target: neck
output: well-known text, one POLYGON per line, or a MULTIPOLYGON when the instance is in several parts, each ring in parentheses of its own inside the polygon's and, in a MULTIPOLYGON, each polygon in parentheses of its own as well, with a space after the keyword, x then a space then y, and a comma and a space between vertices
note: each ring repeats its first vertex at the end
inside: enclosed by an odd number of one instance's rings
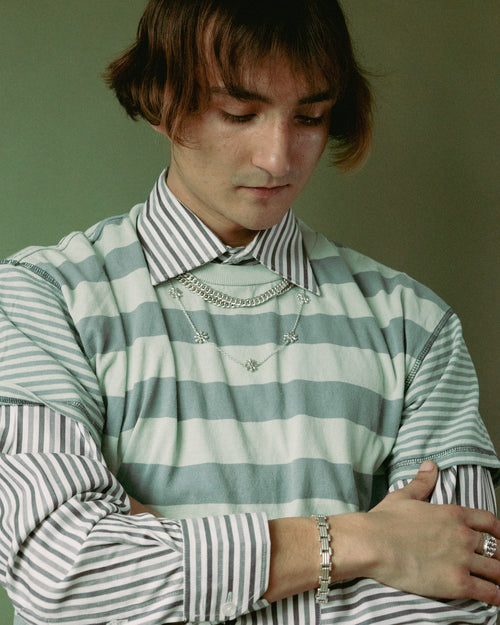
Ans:
POLYGON ((228 235, 222 235, 219 233, 215 232, 219 237, 225 245, 232 247, 232 248, 243 247, 249 244, 257 235, 261 231, 255 231, 247 230, 249 231, 240 232, 228 235))

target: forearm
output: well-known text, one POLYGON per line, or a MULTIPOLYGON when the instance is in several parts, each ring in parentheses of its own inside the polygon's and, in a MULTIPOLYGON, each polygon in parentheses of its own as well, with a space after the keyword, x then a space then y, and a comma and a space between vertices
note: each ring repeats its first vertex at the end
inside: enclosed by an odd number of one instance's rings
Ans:
MULTIPOLYGON (((437 600, 428 599, 427 606, 433 605, 438 612, 448 609, 455 619, 460 607, 456 602, 453 609, 439 598, 439 587, 443 597, 464 597, 463 604, 467 612, 484 611, 485 617, 491 611, 481 604, 467 600, 467 590, 451 582, 447 585, 437 578, 432 566, 426 568, 425 555, 420 563, 421 578, 405 578, 405 569, 410 568, 420 549, 424 555, 429 548, 429 532, 419 528, 418 519, 407 518, 406 525, 401 533, 395 509, 395 518, 383 517, 385 525, 371 523, 371 514, 346 514, 330 518, 334 547, 331 600, 342 605, 345 612, 353 601, 357 606, 358 600, 343 598, 343 589, 361 583, 366 601, 367 587, 373 590, 373 601, 377 604, 377 596, 385 595, 387 584, 377 583, 377 577, 387 564, 383 559, 383 555, 398 553, 398 558, 389 564, 397 571, 401 569, 401 580, 396 580, 391 591, 398 596, 397 603, 404 606, 404 597, 408 595, 408 605, 425 602, 413 593, 427 594, 437 600), (395 538, 401 541, 400 550, 395 550, 390 541, 395 538), (360 577, 373 578, 364 582, 354 580, 360 577), (339 580, 353 580, 340 585, 339 580), (406 588, 402 587, 401 583, 408 584, 406 588), (411 537, 406 539, 405 533, 411 537)), ((301 590, 310 590, 317 586, 319 567, 319 547, 314 520, 293 520, 288 522, 301 524, 303 534, 299 536, 300 543, 290 547, 296 528, 275 521, 277 531, 270 533, 276 537, 272 552, 277 558, 271 564, 271 578, 266 597, 272 601, 287 594, 284 585, 290 581, 291 572, 297 571, 295 584, 302 583, 301 590), (281 548, 288 549, 288 555, 278 553, 281 548), (299 569, 301 565, 305 573, 301 581, 299 569)), ((477 506, 495 512, 494 490, 489 472, 478 467, 458 467, 443 473, 446 478, 439 480, 430 500, 438 504, 455 503, 469 507, 477 506)), ((452 522, 457 509, 410 501, 412 513, 418 514, 420 506, 426 514, 429 510, 438 513, 452 511, 452 522)), ((430 529, 432 551, 437 551, 447 542, 446 527, 439 524, 434 535, 430 529)), ((481 593, 486 592, 485 601, 498 605, 498 594, 493 583, 489 589, 482 588, 481 593)), ((482 564, 491 564, 482 556, 473 553, 474 546, 469 555, 482 564)), ((472 595, 478 590, 471 585, 468 590, 472 595)), ((464 612, 460 617, 464 623, 469 621, 464 612)), ((498 569, 498 561, 490 563, 498 569)), ((474 535, 481 537, 480 532, 470 532, 474 535)), ((442 560, 446 561, 447 554, 443 553, 442 560)), ((491 515, 486 515, 486 520, 490 522, 491 515)))
MULTIPOLYGON (((378 565, 376 544, 391 532, 390 525, 386 526, 379 537, 371 532, 368 513, 357 513, 330 517, 333 539, 333 559, 332 584, 327 605, 321 609, 326 618, 338 624, 367 625, 376 622, 410 622, 433 623, 438 621, 444 624, 459 623, 494 623, 496 619, 496 608, 466 597, 460 600, 426 597, 387 585, 370 578, 378 565)), ((295 610, 297 605, 304 614, 314 615, 314 592, 309 592, 317 587, 319 572, 319 551, 318 532, 315 520, 310 517, 275 519, 269 522, 272 547, 269 583, 264 598, 281 606, 279 610, 295 610)), ((496 512, 494 489, 489 471, 480 467, 452 467, 441 472, 430 500, 434 504, 458 504, 469 508, 476 507, 496 512)), ((272 607, 262 611, 262 622, 272 621, 272 607)), ((391 486, 391 491, 403 488, 409 481, 401 481, 391 486)), ((404 562, 408 555, 403 552, 399 558, 404 562)), ((431 575, 424 568, 424 576, 431 575)))
MULTIPOLYGON (((271 602, 296 594, 317 589, 320 571, 320 550, 319 535, 315 518, 300 517, 298 518, 278 519, 270 521, 271 549, 270 582, 264 597, 271 602)), ((368 518, 365 513, 353 513, 328 517, 332 537, 333 557, 332 570, 331 574, 332 584, 347 579, 367 576, 374 564, 375 552, 363 537, 366 532, 368 518)))

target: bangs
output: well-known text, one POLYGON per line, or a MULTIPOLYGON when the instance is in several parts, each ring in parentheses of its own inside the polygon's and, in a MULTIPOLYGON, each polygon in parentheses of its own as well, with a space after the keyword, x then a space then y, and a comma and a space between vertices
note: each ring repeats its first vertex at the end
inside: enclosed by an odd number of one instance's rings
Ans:
POLYGON ((199 49, 205 50, 205 62, 199 65, 200 108, 206 106, 209 100, 210 74, 215 68, 228 92, 246 84, 249 76, 263 65, 273 61, 286 63, 293 73, 307 84, 312 92, 327 90, 336 100, 344 90, 348 79, 343 51, 346 42, 332 37, 332 20, 319 19, 314 3, 273 1, 271 9, 268 2, 258 2, 249 7, 247 2, 233 2, 223 6, 211 16, 203 31, 203 41, 199 41, 199 49))

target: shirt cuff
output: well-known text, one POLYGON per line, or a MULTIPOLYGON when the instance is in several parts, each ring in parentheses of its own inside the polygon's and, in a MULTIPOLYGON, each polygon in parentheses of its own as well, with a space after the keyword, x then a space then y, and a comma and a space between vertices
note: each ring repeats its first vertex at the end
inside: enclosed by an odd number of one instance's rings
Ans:
POLYGON ((180 520, 184 538, 184 566, 185 580, 184 603, 184 616, 187 621, 213 621, 217 622, 235 618, 251 610, 261 606, 260 598, 266 590, 269 582, 270 548, 270 539, 267 519, 265 513, 249 513, 180 520))

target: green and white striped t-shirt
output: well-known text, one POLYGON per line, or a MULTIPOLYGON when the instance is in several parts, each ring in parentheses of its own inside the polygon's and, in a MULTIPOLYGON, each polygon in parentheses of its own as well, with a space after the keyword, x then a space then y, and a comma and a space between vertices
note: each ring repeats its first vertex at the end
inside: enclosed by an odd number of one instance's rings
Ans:
MULTIPOLYGON (((151 254, 136 229, 146 210, 139 205, 126 215, 105 220, 85 233, 73 233, 54 247, 27 249, 0 264, 0 400, 7 425, 4 446, 28 452, 19 465, 5 464, 4 475, 60 475, 60 492, 38 477, 35 516, 15 526, 20 553, 3 578, 7 586, 31 569, 22 536, 39 526, 40 556, 55 527, 66 522, 74 509, 84 546, 76 542, 53 568, 65 572, 65 559, 82 558, 91 577, 101 565, 95 549, 102 548, 111 562, 123 562, 138 544, 172 561, 171 578, 151 575, 155 598, 169 607, 139 619, 140 607, 131 608, 131 622, 150 623, 167 616, 194 621, 219 621, 240 616, 240 623, 291 622, 352 623, 385 622, 373 615, 342 621, 340 615, 356 613, 353 585, 332 587, 331 602, 318 614, 310 593, 272 606, 259 599, 266 588, 269 553, 266 518, 368 510, 392 488, 412 477, 424 459, 433 459, 444 472, 466 465, 498 470, 499 463, 477 409, 477 382, 456 315, 431 291, 406 276, 332 242, 293 220, 293 236, 303 253, 304 270, 289 291, 252 308, 221 308, 203 299, 172 277, 152 279, 151 254), (164 519, 128 518, 122 486, 129 495, 157 509, 164 519), (261 364, 253 372, 243 365, 249 359, 261 364), (18 423, 15 413, 21 407, 30 408, 18 423), (67 444, 51 442, 58 431, 67 444), (121 544, 114 552, 110 536, 121 544)), ((282 277, 262 259, 257 265, 211 262, 188 268, 198 280, 237 299, 255 297, 276 285, 282 277)), ((84 606, 85 586, 77 587, 75 604, 57 599, 51 607, 26 608, 25 619, 62 610, 61 623, 94 622, 84 606)), ((459 607, 407 595, 407 605, 460 619, 481 609, 472 601, 459 607)), ((105 582, 106 564, 93 596, 103 596, 103 605, 118 588, 105 582)), ((359 592, 383 598, 387 589, 362 579, 359 592)), ((17 586, 18 607, 31 595, 17 586)), ((4 564, 12 544, 12 536, 3 543, 4 564)), ((119 595, 134 597, 132 582, 119 595)), ((152 574, 153 553, 143 569, 152 574)), ((138 553, 131 560, 140 568, 138 553)))

